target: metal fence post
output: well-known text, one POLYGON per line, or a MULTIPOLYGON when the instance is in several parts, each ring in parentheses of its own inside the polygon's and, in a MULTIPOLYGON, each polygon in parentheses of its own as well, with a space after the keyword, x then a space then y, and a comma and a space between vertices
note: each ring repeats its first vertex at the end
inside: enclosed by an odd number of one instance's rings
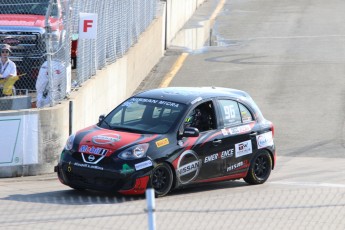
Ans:
POLYGON ((155 218, 155 193, 153 188, 149 185, 146 190, 146 198, 147 204, 148 222, 148 229, 150 230, 154 230, 156 229, 155 218))
POLYGON ((69 101, 69 135, 71 135, 73 131, 73 101, 69 101))
POLYGON ((53 1, 51 0, 49 2, 48 9, 45 16, 45 36, 46 40, 45 40, 47 56, 47 69, 49 78, 48 87, 49 88, 48 95, 46 96, 50 97, 50 106, 53 106, 54 104, 52 94, 53 86, 53 82, 52 65, 51 43, 51 34, 52 30, 49 19, 51 12, 53 1))

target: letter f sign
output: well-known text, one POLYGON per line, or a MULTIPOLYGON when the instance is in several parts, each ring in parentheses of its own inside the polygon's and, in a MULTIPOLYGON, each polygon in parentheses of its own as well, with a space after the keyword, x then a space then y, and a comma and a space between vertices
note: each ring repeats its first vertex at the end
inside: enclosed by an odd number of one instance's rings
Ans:
POLYGON ((97 14, 89 13, 80 13, 79 28, 79 38, 82 39, 96 39, 97 37, 97 19, 98 15, 97 14))
POLYGON ((93 20, 84 20, 83 32, 87 32, 87 28, 92 28, 93 20))

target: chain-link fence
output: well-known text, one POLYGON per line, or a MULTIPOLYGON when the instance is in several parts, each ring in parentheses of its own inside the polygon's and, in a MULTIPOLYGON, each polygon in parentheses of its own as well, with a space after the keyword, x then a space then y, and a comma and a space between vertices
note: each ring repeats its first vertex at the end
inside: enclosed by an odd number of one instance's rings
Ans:
MULTIPOLYGON (((139 36, 150 24, 156 15, 157 0, 133 0, 129 1, 119 0, 104 0, 100 1, 86 0, 0 0, 0 45, 7 44, 12 48, 9 57, 16 65, 17 72, 10 82, 6 83, 10 78, 4 75, 0 80, 0 110, 32 108, 31 101, 37 101, 37 107, 51 106, 63 99, 70 90, 84 82, 92 76, 99 70, 123 56, 133 44, 137 42, 139 36), (80 13, 94 13, 99 15, 97 37, 96 39, 78 39, 79 17, 80 13)), ((5 60, 1 66, 1 74, 5 70, 5 60)))
MULTIPOLYGON (((151 23, 155 16, 157 0, 134 0, 130 1, 116 0, 106 0, 100 1, 86 0, 76 0, 73 5, 74 12, 95 13, 99 15, 97 39, 91 40, 82 39, 78 40, 77 71, 76 83, 81 83, 85 81, 93 75, 95 75, 97 70, 102 68, 108 64, 114 62, 125 54, 130 47, 137 41, 139 36, 151 23)), ((73 20, 73 34, 77 33, 78 18, 74 17, 73 20)), ((72 14, 75 16, 78 14, 74 13, 72 14)))
POLYGON ((1 182, 5 189, 2 193, 0 207, 0 224, 3 229, 83 229, 150 230, 154 229, 161 230, 181 230, 264 229, 344 229, 344 204, 343 199, 344 187, 301 186, 289 186, 282 188, 278 185, 273 184, 254 186, 244 186, 239 182, 225 182, 217 184, 217 190, 214 186, 193 187, 186 190, 177 191, 166 197, 155 199, 154 224, 157 228, 150 228, 147 210, 148 206, 144 196, 119 196, 97 193, 89 191, 78 192, 67 188, 56 191, 59 185, 57 181, 16 182, 1 182), (18 193, 18 187, 22 189, 18 193))
POLYGON ((9 44, 11 51, 9 57, 16 65, 17 69, 17 73, 8 74, 4 76, 2 87, 1 96, 13 96, 10 98, 2 98, 0 106, 0 110, 13 109, 20 109, 31 108, 31 99, 34 98, 40 99, 40 105, 51 104, 53 98, 57 100, 64 98, 66 93, 67 75, 70 71, 68 69, 70 65, 69 16, 69 1, 65 0, 0 0, 0 10, 1 14, 0 25, 0 44, 9 44), (5 81, 9 81, 13 79, 11 83, 6 85, 5 81), (12 88, 11 93, 7 89, 12 88), (48 90, 51 88, 55 90, 48 90))

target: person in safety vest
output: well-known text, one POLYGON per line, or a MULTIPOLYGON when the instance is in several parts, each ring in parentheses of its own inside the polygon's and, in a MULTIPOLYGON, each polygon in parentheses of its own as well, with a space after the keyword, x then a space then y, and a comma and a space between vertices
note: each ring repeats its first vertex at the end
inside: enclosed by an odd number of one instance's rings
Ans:
POLYGON ((9 56, 11 52, 11 46, 7 44, 2 44, 1 47, 0 75, 0 83, 2 86, 2 94, 6 96, 9 96, 13 94, 13 88, 14 84, 19 78, 17 75, 17 70, 16 65, 13 61, 9 59, 9 56))

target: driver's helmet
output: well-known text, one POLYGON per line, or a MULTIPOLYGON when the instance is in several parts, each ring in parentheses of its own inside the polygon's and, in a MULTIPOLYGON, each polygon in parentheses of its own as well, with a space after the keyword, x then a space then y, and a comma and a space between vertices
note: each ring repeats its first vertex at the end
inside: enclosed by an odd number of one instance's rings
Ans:
POLYGON ((200 109, 195 109, 186 117, 184 125, 186 127, 196 127, 200 124, 201 118, 201 113, 200 109))

